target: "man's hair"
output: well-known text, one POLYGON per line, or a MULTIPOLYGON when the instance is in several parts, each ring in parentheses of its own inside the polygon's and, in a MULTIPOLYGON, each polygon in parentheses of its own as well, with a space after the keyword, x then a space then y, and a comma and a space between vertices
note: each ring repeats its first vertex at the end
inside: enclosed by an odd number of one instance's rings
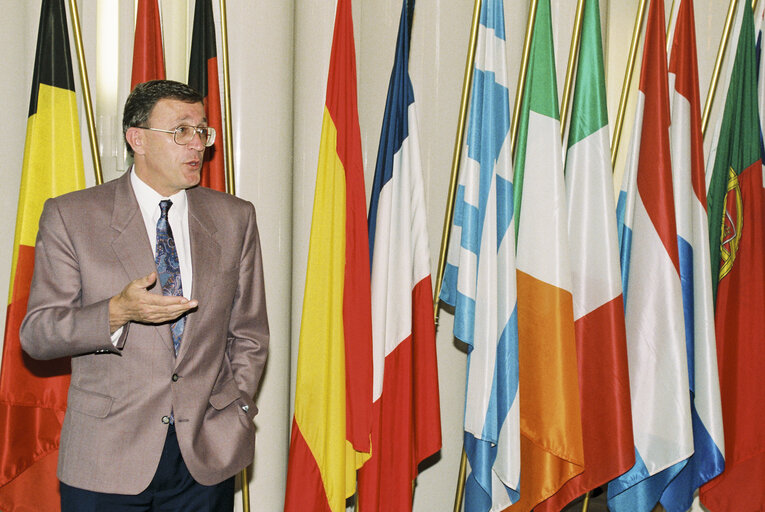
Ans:
POLYGON ((176 100, 188 103, 202 103, 204 99, 199 92, 187 85, 176 81, 166 80, 152 80, 137 85, 129 95, 126 101, 123 113, 123 133, 129 154, 133 156, 134 152, 126 138, 127 130, 132 127, 145 126, 155 105, 162 99, 176 100))

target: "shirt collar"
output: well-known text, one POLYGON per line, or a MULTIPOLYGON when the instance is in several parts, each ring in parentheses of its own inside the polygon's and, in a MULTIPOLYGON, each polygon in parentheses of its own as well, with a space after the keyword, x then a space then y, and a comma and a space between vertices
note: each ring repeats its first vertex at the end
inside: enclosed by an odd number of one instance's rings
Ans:
POLYGON ((157 212, 156 216, 158 219, 159 203, 165 199, 170 199, 174 205, 170 210, 169 215, 185 215, 187 211, 187 199, 186 190, 182 190, 169 197, 162 196, 137 176, 133 168, 130 169, 130 178, 134 193, 144 218, 153 218, 157 212))

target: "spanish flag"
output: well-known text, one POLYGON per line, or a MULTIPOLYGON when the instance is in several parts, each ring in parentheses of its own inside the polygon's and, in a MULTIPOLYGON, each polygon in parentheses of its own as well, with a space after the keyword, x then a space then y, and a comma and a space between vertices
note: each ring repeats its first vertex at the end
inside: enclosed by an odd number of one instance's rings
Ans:
POLYGON ((36 361, 23 354, 19 341, 19 328, 25 314, 34 262, 34 247, 40 214, 45 200, 85 186, 81 144, 64 0, 43 0, 39 28, 23 163, 11 272, 11 288, 6 318, 0 387, 0 430, 4 433, 0 442, 0 509, 4 511, 27 510, 59 510, 58 482, 55 475, 60 430, 64 415, 69 378, 69 360, 36 361))
POLYGON ((357 104, 355 60, 351 0, 338 0, 320 146, 299 345, 295 406, 289 457, 285 512, 319 511, 338 512, 345 510, 346 499, 356 491, 356 471, 371 456, 372 348, 370 270, 365 195, 357 104))
POLYGON ((208 125, 216 130, 217 136, 215 145, 206 151, 201 180, 201 185, 223 192, 226 190, 224 163, 224 152, 220 92, 218 73, 215 27, 211 0, 196 0, 190 57, 188 85, 199 91, 204 98, 204 104, 208 125))

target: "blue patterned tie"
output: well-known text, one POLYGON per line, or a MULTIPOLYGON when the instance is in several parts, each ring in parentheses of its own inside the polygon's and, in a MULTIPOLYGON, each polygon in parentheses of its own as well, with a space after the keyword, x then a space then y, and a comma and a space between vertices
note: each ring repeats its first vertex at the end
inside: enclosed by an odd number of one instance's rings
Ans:
MULTIPOLYGON (((168 212, 173 202, 169 200, 162 200, 160 204, 161 214, 157 223, 156 246, 156 266, 163 295, 170 296, 183 296, 178 256, 172 232, 168 219, 168 212)), ((171 331, 175 353, 177 356, 185 323, 185 318, 183 316, 171 324, 171 331)))

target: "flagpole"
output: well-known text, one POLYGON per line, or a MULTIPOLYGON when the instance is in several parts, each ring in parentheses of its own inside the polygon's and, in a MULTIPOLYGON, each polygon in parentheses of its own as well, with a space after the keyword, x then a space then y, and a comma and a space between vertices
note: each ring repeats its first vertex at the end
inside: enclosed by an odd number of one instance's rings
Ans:
MULTIPOLYGON (((437 329, 439 318, 439 297, 445 269, 447 252, 456 195, 460 160, 464 137, 468 106, 473 74, 475 53, 482 0, 475 0, 468 46, 458 118, 458 123, 453 152, 450 181, 443 227, 433 302, 434 306, 434 321, 437 329)), ((458 483, 455 498, 454 512, 458 512, 461 507, 464 491, 467 460, 465 451, 463 446, 458 477, 458 483)))
MULTIPOLYGON (((231 109, 230 78, 229 72, 227 29, 226 0, 220 0, 221 32, 222 54, 224 93, 225 138, 226 172, 226 192, 235 196, 235 184, 233 154, 233 141, 232 132, 231 109)), ((243 512, 249 512, 249 493, 247 492, 247 501, 243 512)), ((246 467, 242 474, 246 477, 246 467)), ((245 493, 243 490, 243 500, 245 493)))
POLYGON ((573 80, 576 60, 578 54, 581 35, 581 29, 583 16, 584 0, 578 0, 578 4, 575 19, 571 42, 563 93, 561 104, 560 115, 561 137, 565 135, 566 124, 568 116, 568 107, 573 80))
POLYGON ((628 62, 625 74, 617 115, 612 142, 611 155, 611 160, 612 168, 615 164, 620 142, 621 134, 625 113, 627 101, 629 94, 636 56, 640 38, 641 30, 647 4, 646 0, 640 0, 632 37, 629 53, 628 62))
POLYGON ((511 150, 514 155, 515 147, 521 106, 524 93, 526 75, 530 51, 531 37, 533 31, 538 0, 531 0, 530 5, 526 31, 523 48, 521 66, 518 81, 511 128, 511 150))
MULTIPOLYGON (((231 100, 229 66, 228 58, 229 54, 228 48, 227 27, 226 0, 220 0, 220 14, 222 55, 223 73, 224 95, 223 99, 225 123, 225 133, 226 191, 228 194, 235 195, 235 184, 233 160, 233 144, 231 114, 231 100)), ((249 479, 247 466, 240 471, 240 480, 242 495, 242 502, 243 512, 250 512, 249 479)))
POLYGON ((78 60, 83 97, 88 129, 91 153, 94 167, 95 181, 96 185, 103 184, 103 177, 98 147, 97 135, 95 125, 86 64, 84 55, 82 37, 76 0, 69 0, 76 52, 78 60))
MULTIPOLYGON (((714 100, 720 72, 724 55, 725 54, 735 12, 736 0, 731 0, 729 6, 718 51, 708 92, 703 111, 701 124, 702 138, 706 132, 711 110, 711 106, 714 100)), ((756 5, 756 0, 753 0, 753 10, 756 5)))
POLYGON ((472 82, 474 60, 481 4, 481 0, 475 0, 466 62, 463 80, 463 86, 459 111, 457 132, 454 145, 450 182, 448 192, 446 210, 444 220, 433 302, 434 306, 434 320, 437 328, 439 317, 439 298, 446 262, 446 257, 457 187, 458 174, 465 129, 470 90, 472 82))

